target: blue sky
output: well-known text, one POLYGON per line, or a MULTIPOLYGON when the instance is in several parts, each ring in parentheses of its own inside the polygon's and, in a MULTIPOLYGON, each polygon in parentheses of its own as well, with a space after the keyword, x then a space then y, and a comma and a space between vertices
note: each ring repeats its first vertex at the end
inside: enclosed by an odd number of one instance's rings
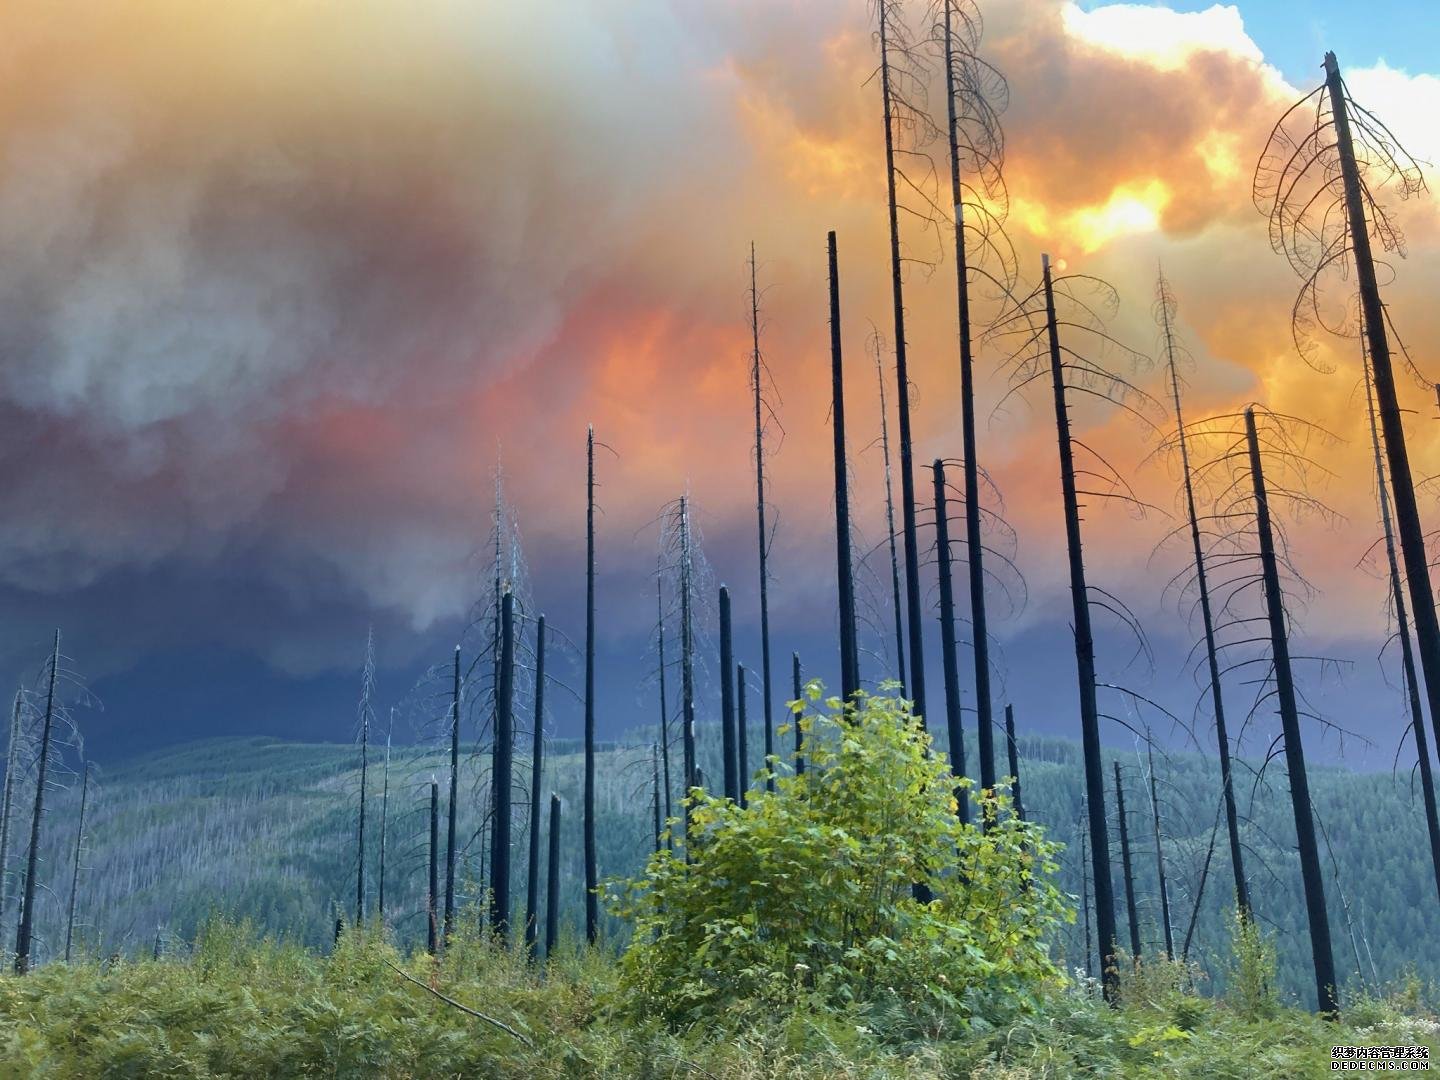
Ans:
MULTIPOLYGON (((1299 3, 1282 0, 1243 0, 1238 6, 1247 31, 1269 60, 1297 87, 1320 82, 1320 60, 1327 49, 1335 51, 1343 67, 1368 67, 1383 59, 1389 66, 1403 69, 1410 73, 1440 72, 1440 5, 1432 0, 1311 0, 1299 3)), ((1182 12, 1202 12, 1215 4, 1190 0, 1174 0, 1168 3, 1150 5, 1182 12)), ((1078 0, 1085 11, 1108 5, 1101 0, 1078 0)))

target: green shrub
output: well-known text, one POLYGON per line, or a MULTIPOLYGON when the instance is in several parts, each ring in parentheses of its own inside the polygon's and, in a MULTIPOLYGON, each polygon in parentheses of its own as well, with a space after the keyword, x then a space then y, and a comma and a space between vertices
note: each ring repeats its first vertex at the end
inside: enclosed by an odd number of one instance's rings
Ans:
MULTIPOLYGON (((1028 1006, 1038 989, 1061 978, 1046 944, 1060 919, 1073 917, 1051 880, 1056 849, 1036 826, 1014 818, 1004 795, 986 799, 979 809, 994 820, 989 831, 961 824, 956 815, 956 780, 903 700, 859 694, 847 705, 832 697, 820 711, 795 710, 806 739, 807 770, 799 776, 776 776, 774 793, 756 788, 745 807, 699 792, 689 802, 691 840, 652 856, 646 875, 611 894, 618 912, 634 920, 635 934, 621 964, 621 984, 631 1011, 681 1025, 731 1012, 802 1004, 870 1012, 894 1033, 940 1033, 980 1012, 995 1018, 1028 1006), (934 899, 922 903, 913 896, 912 883, 927 882, 934 899)), ((818 682, 806 689, 812 707, 820 702, 818 682)))
POLYGON ((1243 918, 1237 910, 1232 917, 1232 943, 1227 1000, 1241 1015, 1251 1019, 1262 1019, 1273 1015, 1279 1005, 1275 990, 1277 963, 1274 945, 1252 918, 1243 918))

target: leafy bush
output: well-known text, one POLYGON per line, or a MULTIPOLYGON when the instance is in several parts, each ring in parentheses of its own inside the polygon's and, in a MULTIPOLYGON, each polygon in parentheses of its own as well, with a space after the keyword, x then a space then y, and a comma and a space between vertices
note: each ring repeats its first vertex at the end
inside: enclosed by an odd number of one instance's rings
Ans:
POLYGON ((937 1033, 980 1012, 993 1019, 1029 1005, 1038 989, 1061 978, 1046 944, 1059 920, 1073 917, 1051 880, 1057 846, 1045 840, 1040 829, 1011 815, 1006 796, 986 797, 979 809, 993 821, 986 832, 957 820, 956 780, 903 700, 859 694, 848 704, 832 697, 816 712, 823 691, 816 682, 806 689, 811 711, 794 704, 807 744, 805 773, 775 777, 775 791, 753 790, 745 808, 699 791, 689 801, 690 841, 652 856, 646 875, 612 894, 619 913, 634 920, 635 933, 620 970, 631 1010, 681 1025, 732 1010, 802 1004, 867 1011, 893 1033, 937 1033), (931 900, 916 900, 913 884, 928 884, 931 900))
POLYGON ((1257 1019, 1273 1015, 1279 1005, 1275 989, 1277 964, 1274 945, 1252 918, 1242 918, 1237 910, 1232 917, 1232 946, 1227 997, 1235 1009, 1248 1018, 1257 1019))

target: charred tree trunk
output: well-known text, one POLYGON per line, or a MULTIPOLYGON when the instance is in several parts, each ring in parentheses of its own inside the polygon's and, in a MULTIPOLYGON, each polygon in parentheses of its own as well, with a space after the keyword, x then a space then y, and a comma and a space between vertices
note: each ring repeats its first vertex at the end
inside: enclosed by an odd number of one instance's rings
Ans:
POLYGON ((1375 271, 1365 211, 1365 197, 1355 157, 1344 90, 1335 54, 1326 52, 1324 60, 1345 195, 1345 205, 1373 379, 1394 502, 1394 510, 1433 730, 1440 747, 1440 621, 1437 616, 1401 415, 1397 397, 1383 309, 1375 271))
POLYGON ((892 485, 890 448, 888 434, 888 417, 884 374, 877 348, 876 371, 878 379, 881 422, 881 437, 884 471, 887 538, 890 560, 896 658, 896 680, 903 682, 906 676, 904 611, 901 591, 899 561, 892 485))
POLYGON ((561 802, 558 795, 552 794, 550 802, 547 860, 547 898, 545 948, 545 956, 547 960, 553 957, 558 937, 560 895, 560 850, 561 802))
POLYGON ((995 774, 988 648, 988 631, 983 576, 979 473, 977 460, 972 337, 969 290, 970 285, 964 229, 963 200, 959 146, 959 121, 956 109, 956 61, 952 3, 944 3, 944 33, 948 118, 947 126, 951 171, 960 356, 960 375, 967 558, 970 591, 980 782, 982 792, 995 788, 995 774))
POLYGON ((1341 911, 1355 964, 1354 971, 1363 989, 1365 983, 1361 956, 1350 905, 1343 886, 1342 875, 1323 821, 1318 812, 1312 805, 1312 812, 1316 819, 1321 838, 1325 842, 1328 856, 1332 865, 1332 873, 1337 895, 1341 905, 1341 911))
POLYGON ((438 782, 432 779, 430 786, 428 884, 427 903, 427 952, 432 956, 437 953, 438 943, 438 907, 439 789, 438 782))
POLYGON ((1161 906, 1161 916, 1165 955, 1167 959, 1174 959, 1173 936, 1167 879, 1162 840, 1163 835, 1156 777, 1153 758, 1153 748, 1147 745, 1147 757, 1149 769, 1149 788, 1152 813, 1158 887, 1161 906))
POLYGON ((657 578, 657 631, 660 709, 659 734, 659 747, 661 758, 664 819, 668 821, 672 816, 670 759, 669 755, 668 700, 666 677, 663 584, 657 578))
POLYGON ((502 474, 497 464, 494 497, 494 552, 492 625, 490 649, 491 655, 491 720, 496 720, 495 713, 498 708, 498 697, 500 680, 501 624, 502 617, 501 608, 503 556, 503 546, 506 532, 502 482, 502 474))
POLYGON ((759 591, 762 667, 762 709, 764 745, 767 768, 766 790, 774 791, 774 778, 768 772, 771 757, 775 754, 772 706, 772 677, 768 601, 768 538, 765 507, 765 451, 763 435, 762 398, 762 368, 759 338, 758 297, 755 250, 752 242, 751 249, 751 303, 753 352, 752 357, 752 376, 754 407, 757 502, 757 524, 760 586, 759 591))
POLYGON ((368 783, 368 752, 370 707, 370 683, 373 667, 373 630, 367 638, 365 669, 362 677, 361 726, 361 761, 357 837, 357 873, 355 911, 355 926, 360 929, 365 923, 366 822, 368 783))
POLYGON ((0 926, 3 926, 3 919, 9 894, 9 867, 10 830, 15 785, 17 781, 18 753, 23 697, 22 692, 17 690, 14 701, 7 753, 3 801, 0 805, 0 926))
POLYGON ((737 772, 739 805, 743 808, 747 805, 749 783, 751 775, 748 768, 749 761, 747 728, 748 724, 746 696, 746 671, 743 664, 736 664, 737 755, 738 765, 737 772))
MULTIPOLYGON (((488 811, 482 818, 476 838, 478 840, 477 849, 480 854, 475 860, 476 884, 477 895, 484 896, 488 887, 486 878, 488 855, 490 848, 490 834, 491 824, 488 811)), ((492 710, 499 695, 492 692, 492 710)), ((483 925, 485 917, 482 916, 479 921, 483 925)), ((462 874, 465 868, 462 864, 461 868, 462 874)))
MULTIPOLYGON (((933 463, 934 504, 940 601, 940 616, 942 636, 942 654, 947 724, 952 772, 959 779, 966 775, 965 753, 958 672, 951 559, 943 462, 937 458, 933 463)), ((970 794, 963 787, 957 787, 955 792, 960 820, 966 824, 970 823, 970 794)))
POLYGON ((1021 792, 1021 782, 1019 770, 1018 751, 1012 706, 1007 704, 1005 708, 1005 720, 1009 769, 1012 780, 1012 797, 1015 816, 1021 821, 1026 821, 1021 792))
POLYGON ((1081 849, 1080 858, 1082 874, 1082 897, 1083 923, 1085 939, 1085 972, 1087 978, 1093 978, 1093 957, 1091 927, 1090 889, 1088 871, 1087 837, 1082 829, 1081 834, 1081 849))
POLYGON ((586 634, 585 657, 583 837, 585 873, 585 922, 587 942, 594 945, 598 937, 598 873, 595 826, 595 590, 595 495, 594 434, 593 425, 587 428, 586 587, 586 634))
POLYGON ((382 800, 378 860, 378 873, 377 912, 383 927, 385 916, 386 861, 388 841, 388 778, 391 756, 391 745, 393 729, 394 710, 392 706, 386 737, 386 746, 382 774, 382 800))
POLYGON ((652 745, 652 776, 655 850, 657 854, 663 849, 663 832, 662 803, 660 783, 659 753, 658 746, 652 745))
MULTIPOLYGON (((1188 956, 1196 927, 1215 847, 1216 833, 1218 829, 1218 816, 1217 814, 1216 827, 1212 832, 1207 852, 1198 881, 1191 913, 1181 951, 1181 962, 1188 962, 1188 956)), ((1248 917, 1241 913, 1240 918, 1248 917)))
MULTIPOLYGON (((793 721, 794 750, 795 754, 795 772, 797 776, 804 774, 805 764, 803 753, 804 743, 804 735, 800 723, 801 716, 797 714, 793 721)), ((803 702, 803 694, 800 659, 797 653, 792 653, 792 675, 794 700, 803 702)))
POLYGON ((859 688, 859 669, 848 491, 848 474, 845 445, 845 424, 838 265, 835 231, 830 231, 827 238, 829 284, 834 481, 840 632, 840 646, 842 697, 848 701, 859 688))
POLYGON ((1389 498, 1373 399, 1370 368, 1367 361, 1365 371, 1368 414, 1373 447, 1378 497, 1387 559, 1388 581, 1395 612, 1397 632, 1401 647, 1403 671, 1412 726, 1415 737, 1428 835, 1437 890, 1440 894, 1440 819, 1437 815, 1436 797, 1430 752, 1424 725, 1424 715, 1411 641, 1409 623, 1395 545, 1389 498))
POLYGON ((43 719, 36 780, 36 786, 16 943, 15 969, 18 974, 26 974, 30 966, 41 825, 44 809, 49 760, 56 704, 56 689, 60 656, 60 630, 55 631, 52 654, 50 659, 45 713, 43 719))
POLYGON ((528 955, 534 960, 538 934, 539 905, 538 901, 539 879, 541 807, 540 789, 543 776, 545 659, 545 617, 542 613, 537 618, 535 656, 535 701, 532 743, 526 897, 524 941, 528 955))
POLYGON ((86 762, 83 770, 81 799, 74 851, 72 878, 68 908, 64 960, 67 965, 71 961, 78 893, 78 882, 81 865, 81 857, 85 826, 88 797, 88 784, 90 773, 90 763, 86 762))
POLYGON ((927 717, 925 694, 923 640, 918 548, 915 515, 915 492, 902 276, 902 261, 897 208, 893 102, 890 71, 887 7, 882 1, 878 6, 888 211, 900 448, 902 525, 905 569, 908 638, 910 670, 906 694, 914 704, 914 711, 924 724, 927 717))
POLYGON ((502 624, 499 681, 497 692, 496 726, 492 758, 492 800, 490 918, 490 930, 503 941, 508 940, 510 925, 511 844, 512 834, 514 632, 513 594, 507 589, 502 596, 502 624))
POLYGON ((1125 889, 1132 963, 1141 957, 1141 944, 1129 839, 1128 825, 1124 802, 1120 765, 1118 761, 1113 763, 1122 858, 1122 868, 1125 889))
MULTIPOLYGON (((699 786, 695 736, 693 597, 693 572, 688 497, 683 495, 680 500, 681 540, 681 643, 683 768, 685 773, 685 794, 688 798, 691 789, 699 786)), ((687 806, 685 814, 688 840, 689 811, 687 806)))
POLYGON ((458 835, 458 778, 459 770, 461 679, 460 649, 457 644, 454 660, 452 696, 448 825, 446 856, 443 935, 445 943, 449 941, 455 914, 455 875, 458 835))
POLYGON ((1114 960, 1116 932, 1100 741, 1093 638, 1084 563, 1072 441, 1049 258, 1042 255, 1044 292, 1070 574, 1089 826, 1089 842, 1094 882, 1097 937, 1105 999, 1114 1003, 1118 989, 1114 960))
POLYGON ((362 926, 364 921, 365 870, 366 785, 368 778, 368 725, 364 725, 362 732, 362 751, 357 842, 357 855, 358 861, 356 891, 356 927, 362 926))
POLYGON ((1187 436, 1183 414, 1173 335, 1168 307, 1162 294, 1161 305, 1168 371, 1176 419, 1186 506, 1207 657, 1210 693, 1214 717, 1228 839, 1235 882, 1236 903, 1241 918, 1251 918, 1251 905, 1240 837, 1228 732, 1225 715, 1213 616, 1191 469, 1187 436))
POLYGON ((1338 992, 1326 904, 1299 723, 1299 713, 1290 660, 1287 630, 1260 451, 1253 410, 1248 408, 1245 415, 1250 467, 1255 503, 1255 516, 1277 697, 1282 720, 1283 738, 1308 917, 1319 1010, 1324 1015, 1338 1015, 1338 992))
POLYGON ((739 802, 738 766, 735 728, 734 675, 730 599, 727 587, 721 586, 719 592, 721 693, 721 723, 724 793, 726 798, 734 802, 739 802))

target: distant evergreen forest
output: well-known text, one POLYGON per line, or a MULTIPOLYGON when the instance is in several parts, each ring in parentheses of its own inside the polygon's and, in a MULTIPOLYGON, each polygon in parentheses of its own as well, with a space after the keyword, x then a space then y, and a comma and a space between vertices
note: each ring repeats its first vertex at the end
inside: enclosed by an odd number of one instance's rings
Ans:
MULTIPOLYGON (((295 743, 269 738, 232 738, 186 744, 119 764, 93 781, 79 880, 76 940, 85 951, 99 955, 184 949, 208 914, 222 910, 281 938, 327 948, 337 914, 350 918, 354 906, 359 747, 295 743)), ((1413 972, 1428 980, 1440 969, 1440 908, 1434 901, 1421 809, 1405 778, 1312 766, 1310 783, 1321 829, 1335 953, 1348 991, 1391 984, 1413 972)), ((1214 990, 1224 989, 1233 882, 1223 824, 1216 833, 1219 784, 1213 759, 1194 753, 1173 753, 1154 759, 1176 951, 1187 937, 1202 876, 1206 879, 1189 951, 1214 990)), ((1282 763, 1272 762, 1264 783, 1240 792, 1255 911, 1277 946, 1281 989, 1296 1001, 1313 1004, 1313 981, 1289 797, 1282 763)), ((442 866, 449 759, 432 748, 409 746, 392 751, 385 830, 385 919, 402 944, 423 942, 430 780, 440 781, 442 866)), ((1059 884, 1076 898, 1077 922, 1056 946, 1069 969, 1086 968, 1079 831, 1084 821, 1079 743, 1060 738, 1020 737, 1021 796, 1026 813, 1065 845, 1059 884)), ((602 880, 635 875, 653 844, 652 748, 637 742, 604 745, 598 755, 598 853, 602 880)), ((47 811, 42 840, 36 960, 43 963, 63 952, 79 790, 58 792, 47 811)), ((1110 748, 1106 757, 1122 764, 1142 949, 1155 952, 1163 944, 1152 813, 1145 756, 1110 748)), ((580 796, 583 759, 575 742, 555 741, 547 746, 543 792, 564 800, 560 862, 566 887, 562 927, 577 935, 583 919, 580 796)), ((459 902, 475 905, 483 889, 487 758, 468 745, 461 759, 459 902)), ((371 744, 366 887, 372 912, 379 880, 384 747, 371 744)), ((516 792, 514 917, 523 918, 529 801, 524 790, 516 792)), ((1120 943, 1129 947, 1118 830, 1111 824, 1120 943)), ((12 852, 2 933, 13 947, 15 895, 22 852, 12 852)), ((529 762, 517 752, 516 779, 528 788, 529 762)), ((702 729, 702 766, 719 752, 702 729)), ((611 938, 625 933, 620 921, 606 917, 611 938)), ((749 740, 757 764, 762 740, 757 730, 749 740)))

